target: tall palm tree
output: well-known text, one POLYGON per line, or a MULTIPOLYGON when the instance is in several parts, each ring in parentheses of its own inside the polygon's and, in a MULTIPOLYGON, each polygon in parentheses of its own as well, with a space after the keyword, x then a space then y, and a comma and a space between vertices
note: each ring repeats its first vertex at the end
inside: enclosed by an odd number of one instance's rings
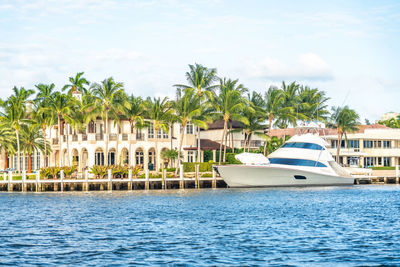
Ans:
POLYGON ((21 155, 20 142, 20 136, 21 125, 31 122, 26 118, 27 112, 27 101, 30 96, 35 92, 30 89, 26 89, 22 87, 19 89, 14 86, 13 91, 14 94, 9 97, 6 101, 2 101, 1 105, 5 111, 0 113, 0 121, 8 124, 14 129, 16 137, 18 158, 17 163, 17 172, 21 171, 20 161, 19 159, 21 155))
POLYGON ((173 117, 173 113, 172 104, 166 96, 164 99, 158 98, 148 98, 145 102, 147 117, 150 121, 153 126, 155 137, 155 152, 156 170, 158 170, 158 130, 162 130, 168 134, 169 128, 169 123, 173 117))
MULTIPOLYGON (((201 100, 194 88, 186 88, 183 95, 173 103, 174 112, 174 116, 176 120, 180 125, 180 136, 178 152, 177 159, 178 157, 178 166, 180 165, 181 161, 182 146, 186 127, 188 123, 192 123, 193 125, 207 129, 208 127, 207 123, 200 119, 202 114, 202 109, 201 100)), ((176 171, 177 174, 178 167, 176 171)))
POLYGON ((222 146, 224 143, 224 156, 223 160, 225 163, 226 155, 226 144, 228 129, 228 124, 229 120, 235 120, 243 123, 247 125, 249 123, 247 118, 243 116, 242 112, 246 107, 245 101, 241 94, 241 90, 242 86, 238 84, 238 80, 232 80, 224 78, 220 82, 219 93, 213 97, 214 101, 212 102, 214 110, 212 116, 216 119, 224 119, 224 127, 221 139, 220 148, 219 158, 219 162, 221 165, 222 153, 222 146))
POLYGON ((247 102, 248 106, 243 110, 243 116, 247 118, 249 122, 248 125, 243 125, 242 129, 233 130, 233 132, 245 131, 245 138, 243 147, 245 152, 247 146, 247 151, 250 151, 250 144, 252 136, 255 135, 264 138, 265 134, 264 133, 265 128, 266 130, 265 119, 263 109, 264 102, 262 96, 256 92, 252 92, 252 94, 248 94, 247 98, 247 102))
MULTIPOLYGON (((198 96, 201 97, 202 103, 207 101, 211 101, 213 93, 218 86, 219 85, 214 82, 218 81, 217 72, 216 68, 207 68, 200 64, 195 63, 195 65, 189 65, 189 71, 185 74, 188 84, 189 85, 178 84, 174 85, 178 89, 176 94, 182 94, 182 91, 188 88, 193 88, 198 96)), ((196 133, 197 137, 197 159, 200 159, 201 152, 200 139, 201 141, 200 134, 200 127, 197 127, 196 133)))
POLYGON ((311 120, 315 120, 319 121, 326 122, 329 114, 327 102, 330 99, 324 95, 327 94, 323 91, 320 91, 316 88, 312 89, 307 86, 300 86, 299 95, 298 94, 299 102, 299 113, 302 114, 304 119, 311 120))
POLYGON ((123 87, 123 83, 115 82, 113 78, 111 77, 104 80, 99 84, 95 83, 91 86, 93 90, 93 94, 96 98, 96 106, 98 106, 101 112, 101 115, 104 121, 105 139, 105 154, 107 158, 107 166, 109 163, 108 147, 109 143, 109 122, 110 118, 117 119, 120 110, 124 110, 125 108, 129 107, 129 103, 126 99, 123 87))
POLYGON ((281 91, 282 95, 282 108, 287 108, 283 110, 278 118, 278 120, 281 126, 286 129, 289 124, 296 126, 296 120, 304 118, 303 114, 299 113, 299 96, 298 98, 299 85, 293 82, 288 85, 284 82, 282 82, 282 87, 281 91))
POLYGON ((50 110, 48 110, 48 106, 54 93, 54 89, 55 87, 54 83, 49 85, 45 84, 41 84, 35 85, 38 91, 37 96, 36 94, 35 104, 32 116, 33 120, 39 125, 40 125, 43 133, 44 149, 44 167, 47 167, 47 157, 48 153, 47 148, 46 132, 47 128, 55 124, 55 118, 50 110))
POLYGON ((40 130, 40 126, 38 125, 33 124, 29 125, 22 125, 21 138, 21 143, 23 146, 24 154, 27 153, 28 157, 28 173, 32 173, 32 154, 36 151, 40 150, 43 154, 44 153, 44 149, 45 143, 43 138, 43 134, 40 130))
MULTIPOLYGON (((144 121, 145 105, 143 99, 140 97, 135 97, 134 95, 130 95, 127 99, 127 100, 129 104, 128 108, 126 108, 124 114, 127 118, 129 120, 130 126, 130 132, 134 134, 134 129, 137 124, 140 128, 144 126, 144 121)), ((129 160, 131 163, 133 158, 132 151, 132 146, 130 143, 129 148, 129 160)))
MULTIPOLYGON (((71 116, 74 105, 74 98, 69 95, 64 94, 60 92, 55 92, 51 98, 48 104, 48 109, 57 120, 59 144, 61 148, 61 142, 62 142, 61 138, 62 134, 61 129, 61 121, 67 122, 71 122, 75 119, 71 116)), ((70 161, 69 149, 67 149, 68 156, 67 163, 69 167, 70 161)), ((60 150, 60 155, 59 162, 61 167, 61 160, 62 156, 60 150)), ((68 132, 66 137, 68 138, 68 132)), ((68 146, 68 139, 67 143, 68 146)))
POLYGON ((80 91, 78 92, 84 93, 86 90, 85 85, 89 85, 89 81, 84 78, 83 76, 84 72, 80 72, 76 74, 75 77, 69 77, 69 81, 70 83, 65 85, 62 90, 64 91, 68 89, 68 94, 70 94, 73 92, 80 91))
POLYGON ((8 169, 8 156, 16 153, 16 148, 15 150, 16 145, 16 138, 15 133, 13 129, 8 123, 2 123, 4 122, 0 123, 0 152, 4 151, 5 157, 5 164, 4 169, 8 169))
POLYGON ((347 106, 342 107, 332 107, 331 124, 333 128, 337 129, 338 138, 336 158, 337 163, 339 163, 339 154, 342 141, 344 136, 347 142, 347 133, 355 132, 358 128, 359 122, 359 116, 356 111, 351 109, 347 106))

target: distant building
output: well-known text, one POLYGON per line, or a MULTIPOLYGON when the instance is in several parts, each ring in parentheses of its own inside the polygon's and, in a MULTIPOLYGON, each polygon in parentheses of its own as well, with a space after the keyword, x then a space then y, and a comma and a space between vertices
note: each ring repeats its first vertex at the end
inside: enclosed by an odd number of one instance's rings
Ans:
POLYGON ((396 117, 400 115, 400 114, 395 112, 387 112, 389 113, 385 113, 384 116, 383 114, 379 120, 382 121, 391 120, 389 119, 395 118, 393 119, 398 118, 396 117))

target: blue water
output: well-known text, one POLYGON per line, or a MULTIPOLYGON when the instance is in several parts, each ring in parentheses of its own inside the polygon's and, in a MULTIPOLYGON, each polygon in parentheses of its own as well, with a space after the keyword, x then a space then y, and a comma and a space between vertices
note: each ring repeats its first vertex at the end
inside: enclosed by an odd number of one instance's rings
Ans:
POLYGON ((279 189, 245 189, 193 190, 158 192, 154 191, 146 192, 41 193, 0 193, 0 265, 71 265, 75 266, 96 265, 174 265, 321 265, 400 265, 400 186, 355 186, 348 187, 293 188, 279 189))

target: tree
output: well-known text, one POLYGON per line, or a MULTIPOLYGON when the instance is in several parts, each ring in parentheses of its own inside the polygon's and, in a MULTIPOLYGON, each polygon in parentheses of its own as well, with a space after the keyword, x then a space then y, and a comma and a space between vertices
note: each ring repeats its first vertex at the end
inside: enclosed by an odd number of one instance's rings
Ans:
POLYGON ((247 118, 249 122, 248 125, 244 125, 243 129, 238 129, 231 131, 234 132, 245 131, 244 150, 246 153, 246 146, 248 151, 250 151, 250 144, 252 136, 255 135, 264 138, 265 135, 264 130, 266 129, 265 120, 263 109, 264 102, 262 96, 256 92, 252 92, 252 94, 248 94, 247 99, 248 106, 243 110, 243 116, 247 118))
POLYGON ((247 125, 249 123, 247 118, 243 116, 242 112, 246 106, 244 99, 241 95, 241 91, 242 85, 238 84, 238 80, 232 80, 224 78, 220 82, 219 92, 218 95, 214 95, 212 103, 214 110, 211 116, 217 119, 223 119, 224 123, 224 127, 221 139, 220 148, 219 160, 219 164, 221 164, 222 148, 223 143, 224 145, 224 156, 223 160, 225 161, 226 157, 226 144, 228 129, 228 120, 235 120, 243 123, 247 125))
POLYGON ((40 150, 43 154, 44 152, 44 148, 45 144, 43 136, 43 134, 40 130, 40 126, 38 125, 33 124, 29 125, 22 125, 21 138, 21 143, 23 146, 24 155, 26 152, 28 156, 28 173, 32 173, 32 154, 36 151, 40 150))
POLYGON ((155 159, 157 165, 155 165, 157 171, 158 169, 158 130, 162 130, 168 134, 169 128, 169 123, 173 116, 172 104, 166 96, 164 99, 158 98, 148 98, 145 103, 146 109, 147 118, 149 119, 152 126, 154 130, 155 142, 155 159))
POLYGON ((102 117, 104 121, 105 139, 105 153, 107 157, 107 166, 109 163, 108 147, 109 143, 109 119, 112 118, 116 120, 119 114, 119 110, 123 110, 127 107, 130 107, 126 99, 123 88, 123 84, 119 82, 115 82, 113 78, 111 77, 104 80, 99 84, 96 83, 92 85, 93 93, 96 98, 96 104, 100 109, 102 117))
POLYGON ((281 92, 282 96, 281 108, 280 113, 277 119, 281 126, 286 129, 289 124, 296 126, 296 121, 304 117, 299 111, 300 106, 299 101, 298 93, 299 85, 294 82, 288 85, 284 82, 282 82, 282 87, 281 92))
POLYGON ((70 83, 65 85, 62 90, 64 91, 68 89, 68 94, 78 91, 82 93, 85 93, 86 89, 84 86, 85 85, 89 85, 89 81, 82 77, 84 73, 85 72, 80 72, 76 74, 75 77, 69 77, 69 81, 70 83))
MULTIPOLYGON (((50 99, 47 109, 56 119, 57 117, 58 132, 59 144, 61 148, 61 141, 62 143, 61 136, 62 136, 61 125, 62 120, 65 122, 71 122, 75 119, 71 115, 73 108, 74 104, 73 103, 74 99, 69 95, 64 94, 60 92, 55 92, 50 99)), ((70 167, 70 162, 69 149, 67 149, 68 156, 67 163, 70 167)), ((61 152, 60 150, 60 167, 61 165, 61 152)), ((67 139, 68 137, 68 131, 67 133, 67 139)), ((68 146, 68 139, 67 144, 68 146)))
MULTIPOLYGON (((176 84, 175 87, 177 87, 177 94, 180 95, 182 94, 182 91, 188 88, 193 88, 196 92, 196 93, 201 99, 202 104, 208 100, 212 102, 212 96, 215 90, 218 86, 217 84, 213 84, 218 80, 217 74, 217 70, 214 68, 209 68, 205 67, 200 64, 195 63, 195 65, 189 65, 190 72, 186 72, 186 78, 189 85, 176 84)), ((197 134, 197 159, 200 159, 201 152, 201 148, 200 144, 201 142, 200 131, 200 127, 197 127, 196 136, 197 134)))
POLYGON ((327 121, 329 115, 328 106, 326 102, 330 99, 325 96, 325 91, 320 91, 316 88, 312 89, 307 86, 300 86, 299 95, 298 94, 299 102, 299 114, 301 114, 300 118, 308 120, 315 120, 324 122, 328 122, 327 121))
MULTIPOLYGON (((170 166, 170 162, 174 161, 175 159, 179 158, 179 154, 177 150, 173 149, 165 149, 161 151, 161 158, 165 161, 167 161, 167 166, 170 166)), ((177 167, 176 169, 178 169, 177 167)))
POLYGON ((4 169, 8 169, 8 160, 7 160, 9 155, 15 154, 16 140, 15 132, 13 130, 10 125, 6 122, 4 123, 0 123, 0 151, 5 153, 5 164, 4 169))
MULTIPOLYGON (((143 99, 140 97, 136 97, 132 95, 127 98, 128 104, 129 102, 129 107, 125 109, 124 115, 126 116, 129 121, 130 125, 130 132, 134 134, 134 129, 137 124, 140 128, 143 127, 144 123, 145 105, 143 99)), ((132 146, 130 143, 129 148, 129 159, 133 158, 132 151, 132 146)))
POLYGON ((21 170, 20 161, 19 159, 21 155, 20 142, 20 136, 19 136, 21 129, 21 125, 26 124, 30 122, 26 117, 27 111, 27 101, 30 96, 35 92, 30 89, 26 89, 22 87, 19 89, 14 86, 13 91, 14 94, 9 97, 6 101, 1 103, 4 110, 5 111, 0 113, 0 121, 4 123, 8 124, 14 129, 16 137, 18 158, 17 163, 17 172, 19 173, 21 170))
POLYGON ((356 131, 358 129, 359 121, 359 116, 356 111, 351 109, 347 106, 342 107, 332 107, 331 124, 333 128, 337 129, 338 139, 337 147, 336 160, 339 164, 339 154, 342 141, 344 136, 347 143, 347 133, 356 131))
MULTIPOLYGON (((184 138, 186 126, 190 123, 194 124, 193 125, 207 129, 208 127, 207 123, 201 120, 202 110, 201 102, 201 98, 193 88, 186 88, 183 95, 178 98, 173 104, 175 120, 180 124, 180 136, 178 152, 177 159, 178 157, 178 166, 180 166, 181 160, 182 146, 184 138)), ((176 175, 177 173, 178 167, 176 170, 176 175)))

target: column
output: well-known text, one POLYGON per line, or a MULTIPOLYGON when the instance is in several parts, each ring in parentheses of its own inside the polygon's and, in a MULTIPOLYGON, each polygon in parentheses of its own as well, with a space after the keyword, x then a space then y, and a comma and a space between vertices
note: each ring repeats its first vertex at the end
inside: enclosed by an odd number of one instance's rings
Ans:
POLYGON ((144 170, 148 170, 148 166, 149 160, 148 150, 147 150, 143 148, 144 165, 144 170))
POLYGON ((213 155, 213 162, 216 162, 216 150, 214 150, 212 151, 213 155))

